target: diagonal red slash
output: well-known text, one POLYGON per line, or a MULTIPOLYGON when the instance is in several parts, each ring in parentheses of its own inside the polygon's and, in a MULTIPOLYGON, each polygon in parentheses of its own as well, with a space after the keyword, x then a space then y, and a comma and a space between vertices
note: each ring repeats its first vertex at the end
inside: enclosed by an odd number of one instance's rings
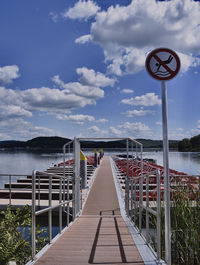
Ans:
POLYGON ((172 76, 174 73, 174 71, 169 68, 156 54, 153 54, 153 57, 167 70, 172 76))

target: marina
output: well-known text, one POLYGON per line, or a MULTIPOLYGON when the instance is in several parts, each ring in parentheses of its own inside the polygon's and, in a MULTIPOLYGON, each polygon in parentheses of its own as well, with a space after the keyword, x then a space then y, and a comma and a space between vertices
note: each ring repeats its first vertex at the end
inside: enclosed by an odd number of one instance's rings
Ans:
MULTIPOLYGON (((104 153, 102 149, 86 155, 81 150, 81 143, 86 139, 75 139, 63 146, 63 160, 43 171, 34 170, 32 175, 7 175, 9 182, 4 183, 4 187, 0 189, 0 206, 3 211, 8 205, 12 205, 13 209, 22 208, 27 204, 32 208, 32 259, 26 264, 55 264, 58 259, 60 264, 166 264, 163 250, 162 233, 163 226, 162 215, 164 204, 164 171, 163 166, 156 164, 156 160, 144 158, 141 144, 133 139, 127 138, 122 139, 127 143, 127 150, 120 155, 114 154, 109 155, 104 153), (39 219, 44 219, 44 214, 47 221, 48 243, 38 254, 36 250, 36 238, 35 229, 39 219), (58 227, 55 235, 55 218, 58 227), (152 216, 155 224, 152 231, 152 216), (17 176, 17 181, 11 181, 17 176), (81 255, 76 255, 79 251, 81 255)), ((170 169, 170 194, 172 202, 178 188, 193 190, 189 197, 195 207, 194 199, 199 190, 199 177, 170 169)), ((98 142, 99 139, 91 139, 98 142)))

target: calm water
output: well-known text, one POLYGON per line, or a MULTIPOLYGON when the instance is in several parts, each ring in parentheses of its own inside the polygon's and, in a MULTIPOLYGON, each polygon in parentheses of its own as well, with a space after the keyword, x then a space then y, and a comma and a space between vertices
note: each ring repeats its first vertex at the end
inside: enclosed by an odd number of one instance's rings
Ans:
MULTIPOLYGON (((51 166, 58 163, 62 161, 62 154, 60 153, 51 154, 43 153, 37 153, 21 151, 0 151, 0 174, 15 174, 30 175, 34 169, 40 170, 41 171, 45 170, 51 166)), ((4 183, 8 183, 8 177, 2 176, 0 176, 0 187, 1 189, 4 183)), ((14 181, 19 177, 12 177, 12 181, 14 181)))
MULTIPOLYGON (((55 153, 51 154, 43 153, 36 153, 21 151, 0 151, 0 174, 22 174, 26 175, 31 174, 33 169, 41 170, 41 171, 46 169, 49 167, 62 161, 62 153, 55 153)), ((169 152, 169 158, 170 168, 175 169, 182 172, 195 175, 200 174, 200 153, 189 153, 169 152)), ((152 158, 156 160, 158 165, 163 165, 163 161, 162 152, 157 152, 143 152, 143 158, 152 158)), ((2 187, 3 183, 8 183, 8 178, 0 176, 0 187, 2 187)), ((17 179, 14 176, 12 180, 13 181, 17 179)), ((111 153, 105 152, 106 156, 111 153)))

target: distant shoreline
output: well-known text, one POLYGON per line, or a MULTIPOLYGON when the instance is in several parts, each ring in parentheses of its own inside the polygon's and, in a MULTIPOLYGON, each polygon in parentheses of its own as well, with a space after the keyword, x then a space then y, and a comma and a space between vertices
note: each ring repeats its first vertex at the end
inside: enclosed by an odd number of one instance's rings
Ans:
MULTIPOLYGON (((37 137, 27 141, 0 141, 0 150, 54 150, 62 150, 63 145, 71 141, 71 139, 54 136, 50 137, 37 137)), ((115 148, 126 148, 126 141, 124 140, 108 141, 87 141, 87 140, 81 142, 81 148, 110 148, 108 149, 115 148)), ((162 140, 140 139, 135 139, 139 142, 143 144, 143 148, 145 149, 152 150, 162 150, 162 144, 163 146, 162 140)), ((175 140, 169 140, 169 146, 170 150, 178 150, 178 147, 179 141, 175 140)))

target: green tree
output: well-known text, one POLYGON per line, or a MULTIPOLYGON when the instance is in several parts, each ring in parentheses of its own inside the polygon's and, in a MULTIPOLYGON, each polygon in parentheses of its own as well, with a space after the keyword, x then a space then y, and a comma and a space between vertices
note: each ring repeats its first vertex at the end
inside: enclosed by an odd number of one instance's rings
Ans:
MULTIPOLYGON (((14 260, 18 265, 23 265, 27 263, 31 258, 31 249, 30 240, 31 232, 30 234, 31 220, 31 210, 30 206, 26 205, 22 210, 18 209, 14 212, 12 209, 12 206, 9 205, 6 211, 0 212, 3 217, 0 223, 0 265, 6 265, 10 261, 14 260), (27 236, 25 236, 25 230, 28 226, 29 232, 27 236)), ((47 230, 41 229, 38 225, 36 231, 36 236, 37 252, 46 245, 47 241, 42 235, 47 230)))
POLYGON ((191 151, 192 149, 192 145, 189 139, 188 138, 184 138, 183 140, 178 143, 178 150, 181 151, 191 151))

